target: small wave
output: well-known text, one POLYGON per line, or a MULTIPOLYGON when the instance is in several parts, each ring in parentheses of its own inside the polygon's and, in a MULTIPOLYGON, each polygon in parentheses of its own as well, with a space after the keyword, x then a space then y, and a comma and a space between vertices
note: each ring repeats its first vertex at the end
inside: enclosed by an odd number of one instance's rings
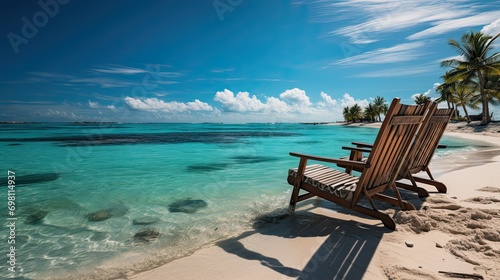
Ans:
POLYGON ((454 155, 458 155, 466 153, 474 152, 478 151, 478 147, 476 146, 464 146, 457 148, 453 147, 449 147, 442 149, 437 149, 434 155, 434 157, 445 157, 454 155))

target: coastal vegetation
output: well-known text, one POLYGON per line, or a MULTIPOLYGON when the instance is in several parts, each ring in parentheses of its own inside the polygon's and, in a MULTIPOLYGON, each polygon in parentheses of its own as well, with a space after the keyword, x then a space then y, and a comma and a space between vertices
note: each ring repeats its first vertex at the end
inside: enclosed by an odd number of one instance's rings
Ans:
MULTIPOLYGON (((500 37, 500 33, 494 36, 490 36, 479 32, 470 31, 462 35, 459 41, 449 40, 448 45, 458 52, 459 57, 443 60, 440 66, 449 68, 442 77, 443 81, 436 89, 440 96, 435 101, 440 102, 446 102, 447 106, 455 109, 454 119, 469 121, 478 119, 484 125, 492 121, 489 105, 500 105, 500 52, 493 52, 494 48, 494 42, 500 37), (480 115, 470 116, 467 108, 483 111, 480 115), (460 116, 460 109, 464 112, 465 116, 460 116)), ((381 114, 385 114, 387 110, 386 100, 378 95, 366 108, 362 108, 357 104, 343 108, 344 122, 375 121, 381 121, 381 114)), ((423 104, 431 98, 423 93, 413 97, 415 104, 423 104)))
POLYGON ((414 100, 417 105, 421 105, 425 104, 426 101, 431 99, 429 98, 431 97, 426 96, 428 95, 421 94, 416 96, 415 95, 414 100))
POLYGON ((494 36, 486 35, 480 32, 471 31, 462 35, 459 43, 451 38, 447 44, 457 51, 460 57, 445 60, 441 62, 441 66, 450 68, 441 78, 445 81, 437 89, 441 96, 437 101, 446 101, 448 106, 461 107, 464 111, 466 120, 471 120, 466 108, 478 109, 481 107, 482 111, 481 116, 481 124, 484 125, 492 121, 489 108, 490 104, 496 105, 500 103, 500 53, 496 52, 492 54, 494 41, 500 36, 500 33, 494 36))

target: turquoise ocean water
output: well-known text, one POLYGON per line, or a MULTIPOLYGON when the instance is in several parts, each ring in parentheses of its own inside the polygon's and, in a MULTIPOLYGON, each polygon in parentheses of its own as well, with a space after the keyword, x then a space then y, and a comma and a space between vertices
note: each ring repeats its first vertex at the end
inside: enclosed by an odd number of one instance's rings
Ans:
MULTIPOLYGON (((0 217, 6 226, 0 228, 1 274, 22 279, 37 279, 46 277, 104 279, 116 277, 130 270, 138 271, 148 269, 186 255, 202 247, 251 229, 263 223, 262 215, 285 213, 291 189, 286 180, 288 168, 297 166, 299 160, 287 154, 293 151, 336 157, 348 155, 341 147, 353 140, 371 142, 375 139, 378 129, 335 125, 274 124, 92 124, 42 123, 38 124, 0 124, 0 143, 2 195, 0 217), (9 218, 16 218, 15 238, 16 256, 15 273, 10 273, 8 236, 12 235, 8 227, 9 218), (9 170, 15 172, 15 213, 10 217, 8 208, 7 175, 9 170), (149 242, 136 233, 146 230, 160 235, 149 242), (90 221, 89 217, 94 212, 102 221, 90 221)), ((442 143, 449 145, 448 150, 436 154, 441 156, 484 148, 479 144, 444 137, 442 143)))

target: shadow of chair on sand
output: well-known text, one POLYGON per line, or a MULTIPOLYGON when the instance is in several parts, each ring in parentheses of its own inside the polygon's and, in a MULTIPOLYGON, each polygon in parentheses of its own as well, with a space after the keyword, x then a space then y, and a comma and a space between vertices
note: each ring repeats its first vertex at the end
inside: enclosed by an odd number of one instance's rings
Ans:
MULTIPOLYGON (((368 267, 384 234, 392 232, 380 223, 372 225, 352 220, 334 218, 310 211, 319 209, 328 211, 332 210, 341 214, 352 215, 365 219, 363 215, 324 200, 309 200, 301 203, 301 209, 295 213, 273 223, 269 223, 262 227, 233 238, 219 242, 218 246, 227 252, 248 260, 260 261, 261 265, 280 273, 285 277, 293 277, 297 279, 360 279, 366 276, 368 267), (316 237, 327 237, 319 246, 304 248, 300 246, 284 248, 289 251, 285 254, 296 254, 310 256, 309 260, 305 260, 299 267, 287 264, 288 260, 280 260, 268 253, 254 251, 245 247, 242 240, 256 233, 264 235, 279 237, 272 242, 281 242, 277 246, 285 246, 293 244, 285 239, 316 237)), ((371 278, 377 278, 374 274, 371 278)))

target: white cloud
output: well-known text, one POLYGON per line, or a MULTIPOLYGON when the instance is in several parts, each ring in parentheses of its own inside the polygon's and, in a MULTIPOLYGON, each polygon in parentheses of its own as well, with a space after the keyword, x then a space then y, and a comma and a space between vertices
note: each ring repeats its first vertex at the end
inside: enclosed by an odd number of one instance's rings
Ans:
POLYGON ((356 99, 348 94, 349 93, 344 93, 344 94, 341 100, 340 99, 340 104, 342 108, 349 106, 349 107, 354 105, 357 104, 362 108, 363 108, 367 107, 370 102, 366 99, 361 100, 357 99, 356 99))
POLYGON ((254 95, 251 98, 249 92, 240 92, 235 96, 233 92, 227 89, 223 90, 225 91, 220 91, 215 94, 214 100, 219 102, 223 104, 223 109, 227 111, 237 111, 242 112, 251 111, 249 112, 256 111, 260 111, 265 109, 266 105, 263 103, 254 95))
MULTIPOLYGON (((482 33, 486 35, 493 36, 495 36, 500 33, 500 18, 496 20, 488 25, 484 26, 481 30, 482 33)), ((492 45, 492 46, 497 48, 500 47, 500 39, 496 39, 492 45)))
MULTIPOLYGON (((315 110, 315 108, 311 108, 312 103, 307 95, 303 90, 296 88, 284 91, 280 94, 280 98, 274 97, 266 97, 264 101, 261 100, 254 95, 250 96, 249 92, 240 92, 236 95, 231 91, 227 89, 217 92, 213 100, 220 102, 225 112, 236 112, 259 113, 273 114, 276 113, 299 113, 308 114, 315 110)), ((280 118, 285 118, 283 114, 280 118)))
POLYGON ((268 107, 268 111, 274 112, 278 112, 282 113, 291 111, 291 110, 288 104, 285 102, 277 98, 273 97, 269 97, 266 103, 268 107))
POLYGON ((491 23, 483 27, 481 30, 482 33, 487 35, 494 36, 500 33, 500 18, 498 19, 497 19, 491 23))
POLYGON ((113 105, 110 105, 104 106, 100 104, 97 102, 93 102, 89 100, 88 103, 89 107, 93 109, 95 109, 106 108, 111 110, 115 110, 117 108, 113 105))
POLYGON ((306 95, 305 91, 297 88, 292 88, 294 89, 288 89, 284 92, 280 94, 280 98, 289 103, 296 106, 303 106, 307 107, 311 105, 310 98, 306 95))
POLYGON ((141 111, 158 112, 175 113, 179 112, 198 111, 212 111, 213 107, 206 103, 202 102, 197 99, 193 102, 189 102, 185 103, 179 102, 174 101, 168 102, 163 101, 156 98, 148 98, 143 100, 137 99, 130 97, 126 97, 124 100, 127 105, 130 109, 141 111))
POLYGON ((493 11, 491 12, 486 12, 466 17, 443 21, 439 22, 434 26, 409 36, 408 39, 412 40, 424 38, 446 33, 447 32, 464 28, 477 26, 489 23, 493 21, 497 21, 500 17, 500 11, 493 11))
POLYGON ((323 100, 323 101, 318 102, 319 107, 332 107, 336 106, 338 102, 325 92, 321 92, 320 94, 323 100))
POLYGON ((88 103, 90 108, 95 108, 93 109, 97 108, 100 108, 100 106, 98 102, 91 102, 89 99, 88 103))
POLYGON ((260 100, 256 96, 252 96, 247 92, 240 92, 235 95, 229 90, 220 91, 216 93, 215 100, 221 103, 224 110, 222 113, 227 119, 250 122, 251 121, 294 122, 320 122, 341 120, 343 107, 357 104, 363 108, 369 104, 369 101, 365 99, 355 99, 346 93, 340 99, 336 99, 324 92, 320 92, 320 101, 313 104, 304 90, 296 88, 287 90, 280 94, 280 98, 272 97, 266 98, 265 102, 260 100))
POLYGON ((349 65, 372 64, 395 63, 398 62, 411 61, 425 54, 423 51, 416 51, 425 45, 424 42, 413 42, 411 43, 405 43, 386 48, 382 48, 371 51, 366 52, 362 54, 342 59, 333 63, 340 65, 349 65))

